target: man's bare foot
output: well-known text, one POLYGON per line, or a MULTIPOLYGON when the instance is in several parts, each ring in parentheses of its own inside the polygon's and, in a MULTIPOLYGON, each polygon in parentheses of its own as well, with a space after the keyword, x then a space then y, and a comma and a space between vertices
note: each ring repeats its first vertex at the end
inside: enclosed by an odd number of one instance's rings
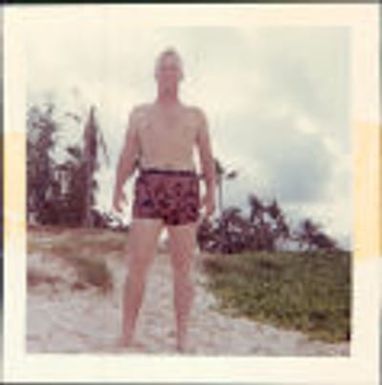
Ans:
POLYGON ((189 346, 183 346, 177 345, 176 350, 177 353, 184 354, 190 354, 195 353, 195 349, 189 346))
POLYGON ((182 354, 187 353, 194 353, 194 349, 188 344, 183 340, 184 341, 178 341, 176 345, 176 350, 177 352, 182 354))
POLYGON ((146 348, 145 346, 142 342, 135 340, 127 340, 127 339, 123 337, 119 337, 116 344, 118 348, 127 349, 134 351, 144 352, 146 348))
POLYGON ((129 347, 131 343, 132 342, 123 337, 119 337, 116 341, 116 345, 119 347, 129 347))

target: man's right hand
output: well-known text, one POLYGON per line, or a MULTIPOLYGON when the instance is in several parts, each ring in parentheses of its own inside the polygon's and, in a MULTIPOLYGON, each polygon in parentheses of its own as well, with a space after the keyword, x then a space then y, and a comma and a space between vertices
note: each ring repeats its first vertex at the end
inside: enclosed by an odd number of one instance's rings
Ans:
POLYGON ((201 207, 205 207, 206 210, 205 215, 207 217, 211 216, 214 212, 216 207, 214 195, 210 193, 206 193, 203 197, 201 201, 201 207))
POLYGON ((113 203, 113 207, 116 212, 121 213, 123 212, 123 209, 122 204, 127 204, 127 199, 125 193, 122 191, 119 192, 114 194, 113 203))

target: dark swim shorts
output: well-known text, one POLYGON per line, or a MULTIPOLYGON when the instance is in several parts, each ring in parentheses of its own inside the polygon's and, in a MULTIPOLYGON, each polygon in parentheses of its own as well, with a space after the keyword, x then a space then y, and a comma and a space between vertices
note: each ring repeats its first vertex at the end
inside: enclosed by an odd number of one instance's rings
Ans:
POLYGON ((162 218, 165 224, 172 225, 179 225, 197 221, 199 217, 199 208, 200 204, 199 189, 199 177, 196 171, 188 170, 177 170, 149 168, 145 169, 141 169, 134 186, 134 198, 132 210, 132 214, 133 218, 162 218))

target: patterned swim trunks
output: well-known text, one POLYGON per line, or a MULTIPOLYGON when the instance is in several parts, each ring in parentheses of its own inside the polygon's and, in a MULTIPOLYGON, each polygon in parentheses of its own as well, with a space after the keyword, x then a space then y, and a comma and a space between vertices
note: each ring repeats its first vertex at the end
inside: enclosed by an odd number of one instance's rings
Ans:
POLYGON ((191 170, 177 170, 148 168, 146 169, 141 169, 134 186, 134 198, 132 210, 132 214, 133 218, 162 218, 165 224, 172 225, 179 225, 197 221, 199 217, 200 198, 199 195, 199 178, 196 172, 191 170))

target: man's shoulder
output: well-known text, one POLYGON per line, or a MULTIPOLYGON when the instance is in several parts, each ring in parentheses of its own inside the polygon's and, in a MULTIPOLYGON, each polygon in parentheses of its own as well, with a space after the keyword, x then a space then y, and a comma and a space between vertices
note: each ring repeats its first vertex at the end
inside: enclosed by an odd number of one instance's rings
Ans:
POLYGON ((131 111, 131 115, 137 117, 141 117, 147 115, 150 111, 152 107, 152 104, 150 103, 140 103, 142 104, 138 104, 132 107, 131 111))
POLYGON ((193 105, 189 105, 187 106, 186 107, 186 111, 191 115, 198 118, 203 118, 205 117, 205 113, 204 112, 200 107, 193 105))
POLYGON ((200 107, 191 105, 186 107, 187 113, 189 117, 189 121, 195 123, 193 124, 197 127, 202 127, 206 126, 206 116, 204 112, 200 107))

